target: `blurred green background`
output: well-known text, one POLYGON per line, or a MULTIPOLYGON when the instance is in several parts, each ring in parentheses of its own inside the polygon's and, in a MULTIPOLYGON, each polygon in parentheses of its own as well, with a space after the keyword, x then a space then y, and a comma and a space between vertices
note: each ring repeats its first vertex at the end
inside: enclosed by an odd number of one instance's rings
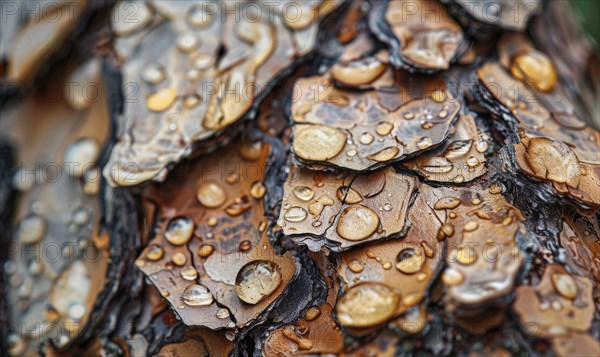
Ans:
MULTIPOLYGON (((570 1, 573 6, 583 22, 583 26, 595 41, 598 45, 600 42, 600 0, 572 0, 570 1)), ((558 1, 556 0, 549 0, 552 1, 558 1)))

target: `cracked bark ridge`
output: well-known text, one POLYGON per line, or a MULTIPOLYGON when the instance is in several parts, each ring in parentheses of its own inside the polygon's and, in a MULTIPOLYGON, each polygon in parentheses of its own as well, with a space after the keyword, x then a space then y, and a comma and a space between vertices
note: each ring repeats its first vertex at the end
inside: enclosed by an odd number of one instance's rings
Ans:
POLYGON ((407 168, 417 172, 429 181, 450 183, 451 182, 458 183, 469 182, 481 176, 487 172, 485 154, 489 147, 488 143, 490 139, 483 133, 479 133, 476 124, 474 117, 471 115, 461 115, 457 121, 453 129, 451 129, 451 134, 445 142, 435 149, 421 154, 414 159, 404 162, 403 165, 407 168))
POLYGON ((302 165, 317 169, 332 167, 357 171, 372 170, 408 158, 435 147, 442 143, 450 133, 450 128, 457 117, 461 104, 446 89, 441 78, 429 77, 422 80, 417 89, 405 82, 407 74, 399 74, 394 85, 383 90, 353 91, 335 87, 327 76, 311 77, 298 80, 294 89, 294 98, 299 98, 292 103, 293 138, 292 149, 296 158, 302 165))
POLYGON ((412 201, 417 182, 416 177, 396 172, 390 167, 368 174, 333 173, 313 171, 292 166, 284 188, 284 196, 277 224, 282 228, 284 234, 299 244, 305 245, 311 250, 317 252, 324 246, 334 251, 344 251, 356 245, 403 236, 406 231, 406 219, 409 205, 412 201), (392 204, 392 197, 396 203, 392 204))
POLYGON ((157 185, 148 190, 146 199, 157 202, 159 207, 156 236, 148 245, 136 263, 158 288, 186 325, 205 326, 212 329, 244 327, 274 307, 274 303, 298 273, 290 252, 280 256, 275 253, 266 233, 268 221, 265 216, 263 200, 269 189, 265 184, 266 164, 276 154, 266 142, 245 142, 238 140, 227 147, 179 169, 173 179, 167 180, 164 185, 157 185), (197 194, 189 195, 190 189, 197 194))
POLYGON ((318 11, 309 11, 311 16, 296 23, 282 15, 269 18, 260 14, 268 9, 252 4, 233 4, 233 11, 211 2, 197 2, 175 3, 164 1, 136 2, 137 11, 130 13, 131 3, 121 2, 114 8, 113 27, 117 35, 115 46, 116 52, 123 61, 123 81, 126 85, 124 111, 120 117, 120 136, 112 152, 111 159, 104 174, 110 184, 116 186, 132 186, 154 179, 161 181, 165 178, 168 164, 178 162, 195 150, 212 149, 235 134, 235 124, 247 116, 253 116, 259 102, 270 89, 273 81, 284 73, 313 48, 319 19, 335 9, 338 1, 315 2, 318 11), (132 18, 127 21, 119 17, 125 14, 132 18))
POLYGON ((461 28, 449 15, 444 5, 438 2, 423 0, 414 1, 400 0, 393 0, 389 1, 375 1, 370 16, 370 27, 380 40, 388 45, 390 50, 390 61, 396 68, 403 69, 413 72, 423 72, 428 73, 448 69, 453 61, 463 53, 466 43, 461 28))
MULTIPOLYGON (((103 194, 105 189, 98 177, 102 153, 109 139, 111 125, 108 102, 104 99, 92 103, 84 102, 76 95, 57 100, 48 97, 31 95, 23 101, 6 109, 1 138, 14 146, 19 166, 11 170, 11 188, 20 194, 14 200, 14 210, 9 219, 11 244, 16 250, 3 264, 10 288, 5 291, 7 301, 12 307, 7 313, 8 326, 24 328, 7 331, 10 346, 7 350, 13 355, 30 354, 46 349, 62 351, 88 339, 101 325, 102 312, 113 300, 115 290, 121 283, 120 263, 128 260, 129 250, 123 249, 131 237, 129 228, 120 232, 120 239, 116 239, 114 230, 120 225, 105 226, 103 221, 109 214, 105 209, 105 204, 115 202, 116 198, 107 199, 103 194), (52 177, 46 172, 41 172, 42 165, 54 165, 55 171, 52 177), (36 174, 27 173, 28 168, 35 168, 36 174), (54 251, 53 258, 47 255, 50 250, 54 251)), ((81 86, 99 79, 99 61, 95 60, 61 69, 53 84, 58 86, 76 76, 81 86)))

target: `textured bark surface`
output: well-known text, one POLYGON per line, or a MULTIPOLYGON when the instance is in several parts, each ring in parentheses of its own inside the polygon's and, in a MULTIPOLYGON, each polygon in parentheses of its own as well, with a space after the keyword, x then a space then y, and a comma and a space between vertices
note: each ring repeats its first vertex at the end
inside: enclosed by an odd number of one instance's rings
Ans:
POLYGON ((39 2, 33 13, 21 3, 7 4, 0 53, 0 243, 0 356, 281 356, 300 355, 383 356, 504 356, 509 355, 600 356, 600 77, 597 50, 582 35, 567 2, 535 0, 499 1, 427 0, 187 1, 39 2))

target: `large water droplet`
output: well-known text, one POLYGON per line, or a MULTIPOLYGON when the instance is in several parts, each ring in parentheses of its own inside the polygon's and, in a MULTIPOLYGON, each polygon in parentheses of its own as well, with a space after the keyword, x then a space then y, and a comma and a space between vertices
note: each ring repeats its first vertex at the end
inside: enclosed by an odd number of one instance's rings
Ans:
POLYGON ((539 90, 545 92, 551 91, 554 87, 557 80, 557 75, 554 66, 549 58, 545 54, 533 49, 525 53, 520 54, 513 58, 511 66, 511 73, 516 78, 531 84, 539 90))
POLYGON ((42 240, 42 239, 46 233, 47 228, 47 224, 45 219, 41 216, 34 214, 30 214, 21 220, 17 228, 16 232, 17 240, 24 244, 33 244, 37 243, 42 240))
POLYGON ((412 274, 420 271, 425 261, 425 256, 421 248, 417 246, 410 246, 402 249, 398 254, 396 258, 396 268, 400 271, 406 274, 412 274))
POLYGON ((469 246, 465 246, 458 248, 456 251, 456 261, 461 264, 464 265, 470 265, 476 262, 477 258, 477 254, 474 248, 469 246))
POLYGON ((178 49, 184 52, 190 52, 196 48, 199 44, 199 40, 198 36, 194 33, 190 31, 184 31, 178 35, 176 41, 176 45, 178 49))
POLYGON ((443 197, 438 200, 434 205, 435 210, 449 209, 453 209, 459 206, 461 202, 459 198, 447 196, 448 197, 443 197))
POLYGON ((262 182, 258 181, 251 186, 250 193, 250 195, 256 199, 262 199, 264 196, 266 192, 266 187, 262 182))
POLYGON ((157 261, 161 259, 164 255, 164 250, 158 245, 154 244, 149 246, 146 252, 145 256, 148 260, 153 261, 157 261))
POLYGON ((193 284, 186 287, 183 293, 182 297, 182 301, 186 304, 190 306, 204 306, 212 304, 214 299, 208 288, 202 285, 198 284, 193 284))
POLYGON ((380 122, 376 127, 376 133, 380 136, 385 136, 389 134, 392 130, 394 128, 393 124, 392 124, 388 122, 380 122))
POLYGON ((220 206, 226 202, 227 196, 225 191, 218 183, 214 182, 206 182, 199 185, 197 192, 197 198, 200 203, 204 206, 208 208, 215 208, 220 206))
POLYGON ((304 186, 298 186, 293 189, 293 191, 294 195, 299 199, 303 201, 309 201, 313 198, 315 193, 314 192, 310 187, 304 186))
POLYGON ((279 266, 275 262, 260 260, 248 263, 239 271, 236 277, 236 293, 241 300, 249 304, 256 304, 273 293, 278 288, 282 281, 282 278, 279 266))
POLYGON ((184 280, 190 281, 194 281, 197 279, 198 275, 197 271, 196 270, 193 266, 187 266, 181 269, 181 275, 184 280))
POLYGON ((480 140, 476 145, 476 150, 481 153, 483 153, 488 149, 488 145, 487 141, 483 140, 480 140))
POLYGON ((343 149, 346 143, 346 134, 338 129, 323 125, 308 125, 302 127, 296 131, 293 143, 293 148, 296 155, 302 159, 318 161, 324 161, 332 158, 338 155, 343 149))
POLYGON ((364 145, 368 145, 372 143, 374 141, 374 137, 371 133, 367 132, 365 132, 361 134, 359 138, 359 142, 364 145))
POLYGON ((371 282, 366 282, 354 286, 347 291, 339 300, 336 306, 336 310, 338 319, 341 324, 347 327, 361 328, 374 326, 383 323, 394 315, 398 304, 400 296, 387 286, 382 284, 371 282))
POLYGON ((577 296, 577 286, 575 281, 570 275, 566 274, 553 274, 551 277, 552 282, 554 287, 559 294, 568 299, 575 299, 577 296))
POLYGON ((151 84, 156 85, 160 83, 165 80, 166 76, 165 70, 160 64, 156 63, 149 63, 143 68, 142 73, 142 79, 147 82, 151 84))
POLYGON ((379 217, 374 211, 367 207, 362 205, 355 205, 347 208, 340 214, 340 216, 337 227, 337 232, 340 237, 352 241, 359 241, 368 238, 376 231, 379 224, 379 217))
POLYGON ((174 245, 181 245, 185 244, 189 242, 192 236, 194 228, 194 222, 190 218, 186 217, 180 217, 172 220, 169 224, 165 233, 165 236, 168 242, 174 245))
POLYGON ((307 212, 304 208, 296 206, 289 208, 289 210, 284 214, 284 219, 289 222, 300 222, 307 218, 307 212))
POLYGON ((149 110, 156 112, 161 112, 169 108, 174 102, 177 96, 177 90, 173 88, 164 88, 153 94, 148 97, 146 103, 149 110))
POLYGON ((449 286, 457 285, 463 282, 464 280, 464 275, 459 271, 455 269, 451 268, 447 268, 442 275, 442 279, 445 284, 449 286))

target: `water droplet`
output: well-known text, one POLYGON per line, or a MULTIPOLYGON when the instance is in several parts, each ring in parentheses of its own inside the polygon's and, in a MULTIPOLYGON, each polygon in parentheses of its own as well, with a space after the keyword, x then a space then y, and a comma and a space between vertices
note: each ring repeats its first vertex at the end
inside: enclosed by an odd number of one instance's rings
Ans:
POLYGON ((463 282, 464 280, 464 275, 459 271, 455 269, 451 268, 447 268, 442 275, 442 280, 446 285, 451 286, 457 285, 463 282))
POLYGON ((189 9, 188 16, 188 20, 191 25, 198 28, 203 28, 209 25, 212 21, 214 14, 210 11, 208 11, 209 8, 202 5, 194 5, 189 9))
POLYGON ((447 110, 443 110, 441 111, 440 111, 438 115, 440 119, 441 117, 442 119, 447 117, 448 115, 449 114, 447 110))
POLYGON ((224 308, 220 308, 217 312, 216 314, 217 318, 221 319, 225 319, 229 317, 230 315, 230 314, 229 310, 224 308))
POLYGON ((174 264, 178 266, 182 266, 186 264, 187 260, 187 258, 184 254, 180 252, 176 252, 172 257, 172 261, 174 264))
POLYGON ((37 243, 42 240, 46 233, 47 229, 47 225, 46 221, 43 217, 36 214, 30 214, 21 220, 17 228, 16 232, 16 236, 18 241, 24 244, 33 244, 37 243))
POLYGON ((383 206, 383 210, 388 211, 389 211, 393 208, 391 204, 387 203, 386 202, 383 206))
POLYGON ((392 124, 388 122, 380 122, 376 127, 376 133, 380 136, 385 136, 389 134, 392 130, 394 128, 393 124, 392 124))
POLYGON ((220 206, 226 202, 227 196, 226 192, 218 183, 214 182, 206 182, 199 185, 197 192, 197 198, 200 203, 204 206, 208 208, 216 208, 220 206))
POLYGON ((337 226, 337 232, 339 236, 347 240, 354 241, 358 241, 363 240, 371 236, 376 231, 380 221, 378 216, 374 211, 367 207, 362 205, 355 205, 346 208, 340 215, 337 226))
POLYGON ((314 192, 310 187, 304 186, 298 186, 293 189, 293 191, 294 195, 299 199, 303 201, 309 201, 313 198, 315 193, 314 192))
POLYGON ((374 141, 374 137, 371 133, 367 132, 365 132, 361 134, 359 138, 359 142, 364 145, 368 145, 372 143, 374 141))
POLYGON ((266 193, 266 187, 262 182, 258 181, 251 186, 250 193, 250 195, 256 199, 262 199, 266 193))
POLYGON ((238 273, 236 277, 236 293, 241 300, 249 304, 256 304, 273 293, 281 285, 282 279, 279 266, 276 263, 262 260, 247 263, 238 273))
POLYGON ((183 100, 183 107, 187 109, 192 109, 199 105, 201 101, 199 96, 195 94, 189 94, 191 95, 186 95, 183 100))
POLYGON ((189 31, 184 31, 178 35, 176 41, 176 45, 178 49, 184 52, 190 52, 196 48, 199 44, 199 40, 197 36, 193 32, 189 31))
POLYGON ((426 161, 422 166, 423 170, 427 172, 436 173, 445 173, 449 172, 453 169, 453 165, 450 161, 443 157, 439 157, 435 156, 437 157, 432 157, 426 160, 426 161))
POLYGON ((464 227, 464 231, 468 232, 476 230, 479 226, 479 224, 475 221, 470 221, 466 223, 464 227))
POLYGON ((435 210, 449 209, 453 209, 457 207, 461 204, 461 202, 459 198, 447 196, 448 197, 443 197, 438 200, 434 205, 435 210))
POLYGON ((557 80, 557 75, 554 66, 549 58, 544 54, 536 50, 531 49, 527 52, 518 55, 513 58, 510 69, 513 76, 518 79, 522 80, 532 85, 539 90, 545 92, 550 92, 554 87, 557 80))
POLYGON ((185 288, 182 296, 182 300, 186 305, 191 306, 204 306, 209 305, 213 303, 213 297, 209 290, 205 286, 198 284, 192 284, 185 288))
POLYGON ((418 141, 417 145, 419 149, 423 150, 428 148, 432 146, 432 139, 428 137, 423 137, 418 141))
POLYGON ((37 260, 33 260, 29 263, 28 268, 28 270, 33 276, 37 276, 43 273, 45 268, 45 264, 40 260, 36 261, 37 260))
POLYGON ((431 97, 435 102, 440 103, 444 102, 446 99, 447 95, 445 90, 438 90, 440 89, 436 90, 432 93, 431 97))
POLYGON ((147 251, 145 255, 148 260, 152 261, 156 261, 160 260, 163 256, 164 254, 164 250, 158 245, 154 244, 150 246, 149 246, 147 251))
POLYGON ((239 243, 239 249, 242 251, 248 251, 252 246, 251 242, 248 240, 244 240, 239 243))
POLYGON ((306 160, 321 161, 326 161, 336 156, 342 151, 346 144, 347 135, 342 131, 325 125, 305 125, 296 130, 293 144, 293 148, 296 155, 301 158, 306 160))
POLYGON ((396 157, 400 151, 399 147, 394 146, 392 147, 387 147, 376 153, 368 156, 368 159, 378 162, 385 162, 390 160, 396 157))
POLYGON ((403 119, 410 120, 414 119, 415 115, 415 114, 411 112, 407 112, 405 113, 404 113, 403 117, 405 118, 403 119))
POLYGON ((474 156, 471 156, 467 161, 467 165, 471 167, 475 167, 475 166, 479 165, 480 162, 478 158, 474 156))
POLYGON ((74 303, 69 306, 69 307, 67 311, 67 316, 72 319, 75 320, 79 320, 83 318, 86 312, 86 308, 83 304, 79 303, 74 303))
POLYGON ((169 108, 174 102, 177 96, 177 90, 173 88, 164 88, 153 94, 148 97, 146 103, 149 110, 156 112, 161 112, 169 108))
POLYGON ((483 153, 488 149, 488 145, 487 141, 483 140, 480 140, 476 145, 476 150, 481 153, 483 153))
POLYGON ((313 227, 320 227, 322 224, 322 222, 320 221, 314 221, 312 224, 313 227))
POLYGON ((300 222, 307 218, 307 212, 304 208, 296 206, 289 208, 289 210, 284 214, 284 219, 289 222, 300 222))
POLYGON ((182 278, 187 281, 194 281, 198 278, 198 274, 196 270, 193 266, 187 266, 183 268, 182 267, 181 274, 182 278))
POLYGON ((143 68, 141 76, 142 76, 142 79, 150 84, 156 85, 164 81, 166 77, 166 74, 164 69, 160 64, 156 63, 149 63, 143 68))
POLYGON ((22 356, 27 349, 27 344, 19 335, 14 333, 10 333, 6 338, 6 341, 8 349, 8 354, 13 357, 22 356))
POLYGON ((453 182, 456 183, 462 183, 466 180, 465 179, 463 175, 458 175, 454 177, 453 182))
POLYGON ((575 281, 570 275, 566 274, 558 274, 554 273, 551 277, 552 282, 554 287, 559 294, 568 299, 575 299, 577 296, 577 286, 575 281))
POLYGON ((400 296, 387 286, 379 283, 369 282, 356 285, 351 288, 341 297, 336 305, 336 310, 338 319, 341 324, 347 327, 361 328, 374 326, 383 323, 394 315, 399 301, 400 296))
POLYGON ((455 159, 463 156, 467 154, 470 150, 472 146, 472 140, 456 140, 449 144, 444 152, 444 157, 448 159, 455 159))
POLYGON ((434 124, 428 121, 426 121, 422 123, 421 127, 424 129, 429 129, 433 127, 434 125, 434 124))
POLYGON ((240 155, 244 158, 248 160, 253 161, 258 160, 261 156, 263 152, 263 144, 261 141, 246 143, 240 147, 240 155))
POLYGON ((425 261, 425 256, 422 251, 420 247, 412 246, 401 249, 396 258, 396 268, 400 271, 406 274, 413 274, 420 271, 425 261))
POLYGON ((313 307, 315 306, 311 307, 305 312, 304 319, 307 321, 312 321, 319 317, 321 313, 321 311, 319 307, 313 307))
POLYGON ((357 155, 357 150, 353 149, 352 149, 346 152, 346 156, 353 157, 357 155))
POLYGON ((186 217, 181 217, 171 220, 165 232, 165 237, 168 242, 174 245, 181 245, 185 244, 189 242, 192 236, 194 228, 194 222, 190 218, 186 217))
POLYGON ((359 273, 363 271, 364 270, 364 266, 358 260, 354 259, 348 264, 348 268, 353 272, 355 273, 359 273))
POLYGON ((233 216, 237 216, 242 214, 251 208, 252 208, 252 205, 249 200, 248 196, 244 195, 236 199, 233 203, 226 207, 225 211, 228 215, 233 216))
POLYGON ((214 249, 215 248, 211 245, 209 244, 205 244, 199 247, 198 254, 199 256, 204 258, 208 257, 213 253, 214 249))
POLYGON ((482 201, 478 198, 475 198, 470 202, 474 205, 479 205, 481 202, 482 201))
POLYGON ((210 217, 207 221, 208 226, 213 227, 217 226, 218 224, 218 219, 214 217, 210 217))
POLYGON ((83 177, 85 171, 95 165, 100 153, 100 148, 98 144, 95 140, 87 138, 82 138, 69 145, 65 152, 64 159, 64 163, 70 165, 69 172, 75 177, 79 178, 83 177))
POLYGON ((477 254, 474 248, 469 246, 465 246, 458 248, 456 251, 456 258, 457 262, 463 265, 470 265, 476 262, 477 258, 477 254))
POLYGON ((83 225, 89 221, 90 216, 88 212, 88 210, 83 207, 79 207, 73 214, 72 222, 78 225, 83 225))
POLYGON ((361 202, 363 199, 361 195, 355 190, 348 186, 342 186, 337 189, 336 194, 337 198, 342 202, 344 202, 348 204, 353 204, 361 202))

